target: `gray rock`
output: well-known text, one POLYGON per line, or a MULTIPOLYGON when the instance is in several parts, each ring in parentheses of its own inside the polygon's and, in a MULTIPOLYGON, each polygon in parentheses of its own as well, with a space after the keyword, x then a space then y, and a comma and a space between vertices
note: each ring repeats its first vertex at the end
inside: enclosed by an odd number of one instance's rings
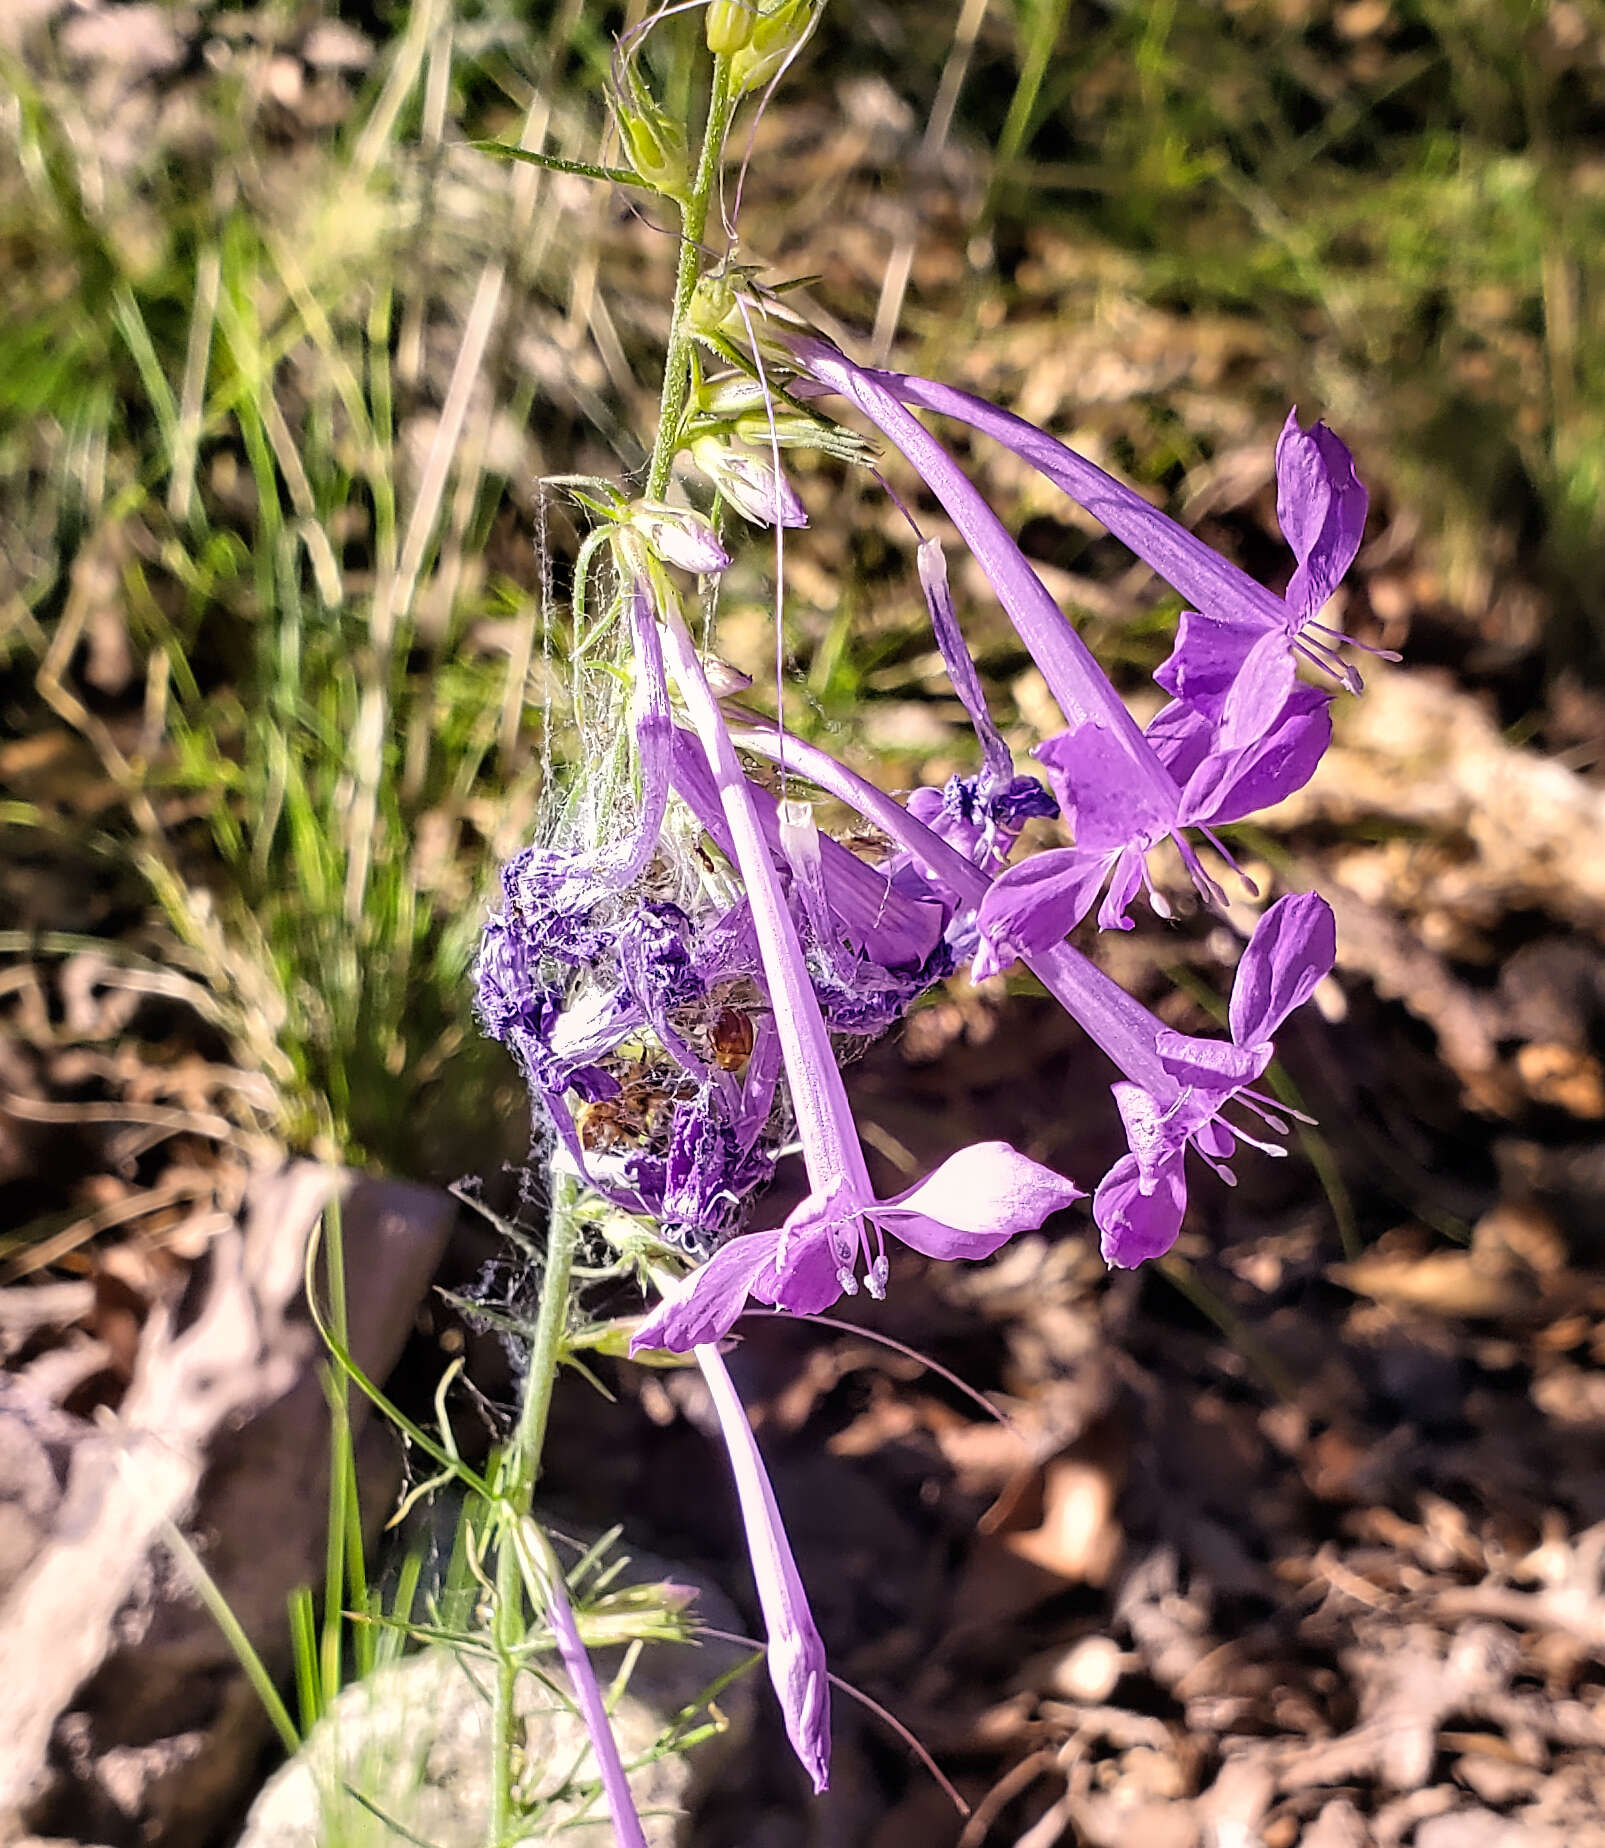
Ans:
MULTIPOLYGON (((237 1848, 391 1848, 409 1837, 435 1848, 479 1848, 486 1838, 489 1806, 490 1674, 488 1659, 432 1648, 394 1664, 342 1693, 302 1750, 268 1782, 251 1810, 237 1848)), ((576 1848, 609 1848, 613 1836, 600 1795, 587 1804, 572 1786, 596 1783, 587 1737, 579 1715, 533 1673, 519 1679, 517 1704, 534 1795, 553 1799, 521 1840, 556 1838, 576 1848)), ((723 1643, 654 1643, 643 1648, 612 1720, 626 1765, 650 1752, 668 1720, 696 1701, 714 1680, 749 1653, 723 1643)), ((665 1755, 631 1772, 632 1790, 650 1848, 668 1848, 682 1839, 684 1813, 749 1731, 755 1694, 750 1676, 724 1690, 717 1703, 727 1729, 689 1752, 665 1755)), ((698 1613, 721 1628, 738 1622, 717 1592, 699 1589, 698 1613)), ((604 1686, 619 1664, 617 1650, 598 1652, 595 1665, 604 1686)), ((562 1686, 561 1670, 541 1665, 562 1686)))

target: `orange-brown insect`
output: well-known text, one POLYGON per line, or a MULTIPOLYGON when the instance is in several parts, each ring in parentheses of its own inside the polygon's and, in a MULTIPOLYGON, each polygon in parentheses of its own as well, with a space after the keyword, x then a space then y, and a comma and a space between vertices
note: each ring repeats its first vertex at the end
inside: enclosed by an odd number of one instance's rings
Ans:
POLYGON ((724 1008, 716 1015, 708 1029, 707 1036, 711 1056, 720 1069, 730 1072, 741 1071, 751 1056, 754 1045, 754 1028, 750 1014, 733 1008, 724 1008))
POLYGON ((652 1082, 629 1083, 614 1098, 584 1103, 575 1113, 575 1124, 581 1148, 588 1154, 647 1147, 664 1125, 676 1099, 669 1090, 652 1082))

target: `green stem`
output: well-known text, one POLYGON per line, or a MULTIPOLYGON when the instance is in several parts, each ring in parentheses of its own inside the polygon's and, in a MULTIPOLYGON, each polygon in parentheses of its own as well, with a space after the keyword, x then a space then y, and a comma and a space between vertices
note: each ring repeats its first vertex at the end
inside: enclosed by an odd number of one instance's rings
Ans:
POLYGON ((648 474, 647 497, 661 498, 667 486, 689 389, 689 369, 693 335, 688 319, 693 295, 702 271, 702 242, 735 100, 731 95, 729 58, 715 56, 710 97, 698 165, 691 192, 681 207, 682 232, 670 333, 666 353, 659 422, 648 474))
POLYGON ((513 1533, 527 1513, 537 1480, 553 1393, 567 1327, 572 1271, 578 1236, 579 1184, 570 1176, 556 1176, 548 1225, 547 1257, 518 1421, 501 1460, 496 1495, 497 1553, 492 1637, 496 1663, 492 1718, 492 1773, 488 1848, 505 1848, 515 1834, 514 1767, 517 1726, 516 1700, 517 1652, 524 1639, 526 1610, 522 1575, 513 1533))

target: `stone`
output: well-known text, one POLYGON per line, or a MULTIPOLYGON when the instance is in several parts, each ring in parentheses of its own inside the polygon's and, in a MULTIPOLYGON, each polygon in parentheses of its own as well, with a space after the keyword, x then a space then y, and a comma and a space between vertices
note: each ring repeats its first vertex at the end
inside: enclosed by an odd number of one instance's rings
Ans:
MULTIPOLYGON (((317 1848, 336 1840, 345 1848, 391 1848, 398 1839, 424 1840, 434 1848, 478 1848, 488 1838, 491 1701, 489 1656, 432 1647, 394 1663, 341 1693, 300 1751, 269 1780, 252 1807, 236 1848, 317 1848)), ((552 1802, 519 1839, 557 1839, 576 1848, 611 1848, 612 1832, 600 1794, 588 1802, 572 1787, 596 1782, 587 1736, 577 1712, 539 1677, 525 1672, 518 1680, 517 1701, 526 1764, 539 1768, 533 1793, 552 1802)), ((713 1681, 748 1658, 746 1648, 710 1640, 695 1645, 655 1641, 643 1647, 612 1716, 625 1765, 646 1757, 671 1719, 700 1700, 713 1681)), ((630 1776, 649 1848, 668 1848, 682 1840, 686 1811, 750 1731, 756 1695, 751 1674, 723 1689, 716 1704, 726 1729, 687 1753, 669 1753, 639 1765, 630 1776)), ((739 1617, 715 1588, 699 1584, 695 1614, 717 1628, 740 1630, 739 1617)), ((683 1586, 685 1570, 636 1554, 623 1578, 635 1584, 660 1573, 683 1586)), ((616 1648, 595 1653, 597 1676, 606 1689, 622 1658, 616 1648)), ((541 1672, 564 1684, 554 1658, 541 1672)))

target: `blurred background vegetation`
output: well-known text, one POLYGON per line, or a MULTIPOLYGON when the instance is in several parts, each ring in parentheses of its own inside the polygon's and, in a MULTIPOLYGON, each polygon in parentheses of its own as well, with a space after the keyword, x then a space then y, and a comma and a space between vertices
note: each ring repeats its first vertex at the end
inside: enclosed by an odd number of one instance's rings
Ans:
MULTIPOLYGON (((561 600, 577 527, 545 473, 637 469, 649 434, 674 247, 660 212, 605 186, 504 164, 464 145, 479 136, 595 159, 611 41, 642 9, 500 0, 212 5, 25 2, 0 25, 0 983, 13 1091, 26 1058, 88 1053, 55 1087, 91 1099, 112 1085, 116 1010, 83 1016, 56 977, 89 946, 104 965, 93 991, 142 996, 133 1062, 170 1076, 146 1104, 195 1119, 126 1157, 146 1204, 81 1199, 70 1167, 0 1162, 0 1263, 60 1262, 123 1211, 155 1233, 181 1210, 152 1183, 187 1135, 211 1172, 283 1145, 444 1179, 522 1152, 526 1106, 501 1050, 480 1041, 468 1010, 472 951, 496 866, 528 837, 543 775, 542 708, 562 712, 561 600)), ((1270 450, 1289 403, 1329 419, 1356 451, 1376 512, 1345 617, 1355 631, 1490 691, 1504 725, 1588 770, 1605 750, 1605 28, 1600 0, 862 0, 828 7, 821 31, 750 141, 742 254, 776 278, 810 272, 822 325, 999 397, 1121 472, 1272 582, 1288 568, 1274 524, 1270 450)), ((892 787, 944 774, 963 758, 963 731, 921 629, 907 546, 868 483, 812 458, 799 471, 818 529, 792 549, 786 624, 797 722, 842 734, 892 787)), ((1177 605, 1114 545, 1004 459, 976 455, 983 478, 1065 605, 1112 661, 1157 661, 1177 605)), ((1027 664, 972 582, 962 581, 991 688, 1022 749, 1040 706, 1027 664)), ((730 581, 726 645, 737 660, 771 658, 762 545, 730 581)), ((695 109, 692 19, 656 33, 648 63, 669 104, 695 109)))

